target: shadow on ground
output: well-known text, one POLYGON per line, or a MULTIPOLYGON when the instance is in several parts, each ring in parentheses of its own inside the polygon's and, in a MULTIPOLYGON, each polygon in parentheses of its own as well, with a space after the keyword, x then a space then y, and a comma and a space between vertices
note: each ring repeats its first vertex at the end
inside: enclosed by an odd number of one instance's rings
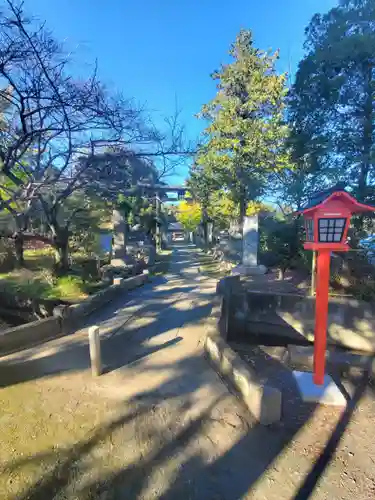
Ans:
MULTIPOLYGON (((212 292, 204 295, 205 284, 208 278, 196 274, 188 280, 182 280, 181 272, 185 267, 186 258, 191 256, 191 252, 180 249, 167 276, 158 277, 143 287, 117 297, 108 305, 89 316, 82 324, 80 330, 61 339, 49 342, 4 358, 0 359, 0 387, 27 381, 64 372, 86 370, 90 365, 87 335, 87 329, 93 325, 99 325, 101 332, 102 361, 106 372, 113 370, 134 362, 160 350, 170 347, 182 340, 178 335, 178 329, 184 324, 195 324, 205 319, 210 313, 212 292), (181 310, 181 305, 184 300, 189 302, 190 307, 181 310), (160 344, 154 345, 157 337, 161 337, 160 344), (170 339, 165 337, 170 331, 170 339), (148 344, 153 338, 153 345, 148 344), (43 354, 38 354, 42 348, 43 354)), ((189 266, 194 269, 194 264, 189 266)))
MULTIPOLYGON (((17 458, 2 467, 2 472, 6 474, 16 471, 22 476, 22 469, 31 464, 40 470, 40 476, 18 496, 19 500, 32 500, 60 498, 89 499, 120 499, 135 500, 157 498, 164 500, 194 499, 199 500, 239 500, 249 495, 261 477, 266 475, 274 462, 289 446, 296 436, 312 417, 317 408, 312 405, 302 407, 298 401, 293 408, 296 418, 284 420, 281 424, 265 427, 258 424, 244 413, 243 409, 233 397, 224 392, 201 406, 197 412, 197 399, 201 390, 209 384, 206 371, 210 369, 205 365, 199 352, 171 364, 153 364, 149 366, 144 362, 147 356, 160 349, 165 349, 183 341, 177 334, 159 345, 148 348, 141 347, 146 340, 176 329, 183 323, 191 324, 200 320, 209 312, 210 303, 183 311, 178 310, 179 298, 174 298, 161 315, 152 316, 154 305, 145 291, 143 312, 137 311, 140 318, 151 313, 151 322, 137 330, 119 330, 103 339, 103 356, 110 369, 128 363, 135 362, 152 376, 162 370, 170 370, 171 376, 153 390, 139 392, 136 397, 120 402, 116 417, 98 426, 83 440, 67 448, 42 451, 38 454, 17 458), (136 339, 135 345, 129 347, 129 338, 136 339)), ((0 377, 2 386, 44 376, 49 370, 80 370, 88 367, 88 352, 86 343, 82 341, 69 346, 65 344, 56 352, 39 359, 17 358, 24 368, 10 363, 0 364, 0 377)), ((302 484, 296 485, 295 500, 307 499, 313 494, 331 459, 367 386, 367 377, 354 381, 356 389, 325 447, 302 484)), ((285 375, 285 367, 273 359, 273 367, 285 375)), ((194 284, 188 283, 189 293, 194 293, 194 284)), ((291 410, 284 407, 284 417, 291 410)))
MULTIPOLYGON (((45 462, 54 462, 54 466, 30 486, 18 500, 38 500, 42 498, 109 499, 138 499, 159 498, 165 500, 191 499, 204 500, 218 499, 239 500, 251 492, 253 485, 257 482, 305 424, 314 411, 314 406, 289 428, 278 426, 265 427, 246 420, 227 421, 228 414, 214 413, 222 402, 223 396, 214 400, 196 417, 184 423, 182 418, 194 404, 194 394, 204 382, 204 378, 196 377, 196 383, 186 385, 185 380, 189 376, 194 360, 186 359, 174 367, 175 376, 173 381, 162 385, 155 390, 141 393, 125 406, 133 411, 125 411, 117 418, 93 431, 87 439, 62 452, 49 452, 22 458, 8 464, 3 471, 13 471, 31 463, 39 466, 45 462), (114 436, 127 435, 131 426, 142 454, 133 462, 108 473, 102 472, 111 469, 109 454, 114 452, 114 436), (236 434, 235 443, 221 455, 216 454, 218 427, 222 432, 236 434), (101 477, 91 478, 87 469, 94 458, 103 462, 101 477), (162 407, 173 406, 175 415, 179 415, 179 421, 157 417, 162 407), (108 444, 107 452, 98 457, 95 448, 108 444), (195 444, 205 439, 207 445, 204 450, 195 444), (178 398, 175 391, 176 384, 179 388, 178 398), (173 462, 173 472, 168 468, 173 462), (212 454, 207 458, 207 449, 212 454)), ((346 410, 342 415, 326 446, 294 497, 299 500, 310 498, 334 453, 366 386, 365 380, 361 380, 346 410)), ((128 448, 124 446, 118 453, 127 453, 128 448)))

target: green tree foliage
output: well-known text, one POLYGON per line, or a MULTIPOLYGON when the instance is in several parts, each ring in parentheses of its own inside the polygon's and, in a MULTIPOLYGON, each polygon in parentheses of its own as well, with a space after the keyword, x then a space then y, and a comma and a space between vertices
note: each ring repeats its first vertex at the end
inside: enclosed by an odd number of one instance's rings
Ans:
POLYGON ((202 164, 194 163, 190 170, 190 174, 189 178, 187 182, 190 192, 194 200, 198 202, 202 207, 202 211, 207 210, 210 201, 210 197, 214 191, 218 189, 218 184, 215 180, 212 175, 212 171, 202 164))
POLYGON ((208 208, 208 214, 209 218, 213 221, 214 225, 217 229, 224 230, 228 230, 230 226, 230 222, 238 219, 239 213, 239 207, 233 201, 229 195, 223 190, 214 191, 210 197, 210 202, 208 208))
POLYGON ((181 223, 186 231, 191 232, 195 231, 200 223, 202 214, 201 207, 197 202, 184 200, 179 203, 178 208, 176 215, 177 220, 181 223))
POLYGON ((81 253, 85 255, 97 255, 101 253, 100 242, 100 233, 102 228, 107 228, 111 220, 112 211, 110 205, 104 200, 98 196, 89 196, 81 192, 75 192, 67 200, 59 214, 59 222, 62 227, 68 227, 70 236, 70 249, 81 253))
POLYGON ((280 279, 284 279, 286 270, 296 267, 300 267, 304 266, 303 257, 302 236, 299 225, 294 221, 290 221, 273 216, 269 216, 262 219, 260 224, 261 242, 261 260, 263 260, 266 266, 278 268, 280 273, 280 279))
POLYGON ((201 148, 197 157, 197 164, 202 166, 207 176, 229 191, 234 202, 240 205, 240 217, 244 216, 247 202, 262 194, 269 173, 283 169, 287 160, 283 146, 287 131, 283 121, 285 89, 285 75, 278 75, 275 70, 275 65, 278 55, 262 51, 254 47, 252 33, 247 30, 241 30, 230 49, 231 62, 213 73, 212 77, 217 83, 218 91, 213 100, 203 106, 200 116, 210 122, 204 133, 205 143, 201 148))
MULTIPOLYGON (((300 62, 293 91, 291 107, 291 116, 294 121, 296 133, 303 131, 306 136, 302 142, 303 154, 300 158, 310 155, 310 159, 315 156, 315 172, 324 171, 327 181, 344 181, 352 187, 356 195, 363 201, 370 201, 374 199, 373 184, 375 172, 374 163, 374 108, 375 74, 374 70, 375 58, 375 3, 371 0, 342 0, 337 8, 332 9, 325 15, 315 15, 306 30, 306 57, 300 62)), ((310 160, 309 169, 314 165, 310 160)))

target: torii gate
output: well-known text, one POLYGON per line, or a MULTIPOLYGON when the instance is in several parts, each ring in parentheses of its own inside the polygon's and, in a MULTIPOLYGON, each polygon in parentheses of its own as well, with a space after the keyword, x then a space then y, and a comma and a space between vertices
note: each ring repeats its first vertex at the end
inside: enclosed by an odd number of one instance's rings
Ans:
POLYGON ((174 186, 163 184, 155 184, 138 182, 136 186, 123 191, 126 196, 139 195, 143 197, 149 197, 147 198, 155 197, 156 205, 156 232, 155 236, 157 249, 160 250, 161 246, 161 238, 159 221, 160 213, 160 206, 161 202, 169 201, 173 201, 168 195, 168 193, 177 193, 177 200, 186 199, 186 194, 189 190, 188 187, 172 185, 174 186))

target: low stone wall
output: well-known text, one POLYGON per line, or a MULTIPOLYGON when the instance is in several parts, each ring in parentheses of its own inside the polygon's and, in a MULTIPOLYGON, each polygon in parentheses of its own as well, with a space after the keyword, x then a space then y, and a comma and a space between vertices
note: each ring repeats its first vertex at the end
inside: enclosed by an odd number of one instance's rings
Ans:
POLYGON ((230 383, 230 385, 236 389, 242 400, 256 419, 263 425, 268 425, 280 421, 281 417, 282 400, 282 396, 279 390, 261 382, 256 372, 249 367, 228 345, 219 335, 207 335, 205 343, 205 350, 208 357, 211 362, 220 375, 230 383))
POLYGON ((59 336, 63 335, 62 322, 61 318, 52 317, 28 323, 15 327, 4 330, 0 333, 0 355, 8 354, 46 341, 59 336))
MULTIPOLYGON (((260 292, 253 290, 233 293, 230 297, 228 328, 230 336, 236 335, 235 329, 242 336, 241 340, 245 340, 244 336, 273 334, 290 339, 290 344, 294 341, 301 344, 314 341, 315 312, 315 298, 291 294, 260 292)), ((329 308, 327 334, 327 340, 329 344, 342 346, 354 350, 375 353, 375 316, 369 304, 358 300, 342 297, 331 297, 329 301, 329 308)))
MULTIPOLYGON (((335 349, 334 347, 329 347, 326 352, 326 358, 327 368, 330 369, 338 370, 342 373, 349 373, 353 371, 356 373, 366 371, 373 380, 375 376, 375 358, 373 355, 335 349)), ((287 364, 295 369, 307 370, 306 369, 313 371, 314 359, 314 346, 301 346, 289 345, 287 353, 287 364)))
MULTIPOLYGON (((260 378, 256 372, 235 353, 225 341, 227 328, 226 321, 226 302, 225 297, 216 296, 214 302, 211 314, 207 321, 207 334, 204 346, 206 355, 210 362, 223 379, 228 383, 230 387, 234 388, 241 399, 255 418, 263 425, 268 425, 277 422, 281 419, 282 403, 282 395, 279 390, 267 384, 262 383, 260 378)), ((237 280, 229 279, 227 281, 222 280, 218 287, 222 291, 229 290, 236 285, 237 280)))
POLYGON ((53 312, 54 316, 41 320, 28 323, 12 328, 7 329, 0 332, 0 355, 3 355, 26 348, 69 333, 77 327, 82 319, 112 300, 118 294, 124 291, 136 288, 144 284, 148 279, 148 275, 143 274, 122 280, 120 284, 115 284, 108 287, 89 297, 80 303, 72 306, 59 306, 55 308, 53 312))
MULTIPOLYGON (((337 297, 329 299, 327 338, 329 343, 360 351, 375 353, 375 316, 370 305, 364 302, 353 299, 337 297)), ((276 310, 280 317, 297 331, 310 341, 314 341, 315 311, 315 299, 311 297, 293 299, 289 298, 281 298, 276 310)))
POLYGON ((94 311, 111 301, 118 293, 120 291, 131 290, 144 284, 147 280, 148 276, 144 274, 140 274, 129 278, 120 280, 119 284, 114 284, 96 293, 80 303, 68 307, 61 312, 64 319, 63 326, 67 329, 74 327, 77 321, 76 320, 89 315, 94 311))

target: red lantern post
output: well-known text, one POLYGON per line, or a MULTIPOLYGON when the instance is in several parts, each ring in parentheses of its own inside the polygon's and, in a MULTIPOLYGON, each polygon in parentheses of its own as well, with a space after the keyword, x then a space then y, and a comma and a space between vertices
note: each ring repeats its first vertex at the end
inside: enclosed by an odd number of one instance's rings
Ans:
POLYGON ((346 251, 350 248, 347 243, 347 236, 351 215, 358 212, 375 211, 375 207, 362 204, 344 190, 331 190, 314 195, 310 202, 300 213, 304 215, 305 221, 306 236, 305 249, 318 251, 317 264, 317 275, 315 321, 314 342, 314 375, 313 380, 316 385, 323 385, 325 374, 325 362, 328 309, 330 266, 331 251, 346 251))
POLYGON ((325 368, 326 336, 326 332, 328 313, 329 278, 330 274, 330 250, 321 250, 318 252, 317 267, 317 277, 316 300, 316 314, 314 338, 314 383, 321 386, 324 382, 325 368))

